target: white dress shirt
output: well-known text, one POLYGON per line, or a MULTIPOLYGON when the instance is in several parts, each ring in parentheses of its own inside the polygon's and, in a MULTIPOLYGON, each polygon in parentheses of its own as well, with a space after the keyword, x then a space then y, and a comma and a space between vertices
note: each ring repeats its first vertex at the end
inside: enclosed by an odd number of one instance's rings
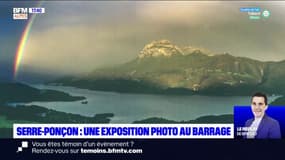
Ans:
POLYGON ((257 135, 257 130, 263 117, 263 116, 259 118, 255 118, 251 125, 250 126, 249 130, 250 129, 252 129, 248 131, 247 133, 247 137, 248 139, 252 139, 255 138, 256 133, 257 135), (251 130, 254 128, 255 128, 255 130, 251 130))

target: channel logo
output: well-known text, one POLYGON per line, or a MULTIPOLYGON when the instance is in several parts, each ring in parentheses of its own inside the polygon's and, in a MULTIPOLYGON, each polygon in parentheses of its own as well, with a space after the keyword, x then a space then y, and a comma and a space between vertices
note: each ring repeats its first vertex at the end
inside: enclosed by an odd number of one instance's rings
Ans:
POLYGON ((26 21, 29 17, 29 14, 44 14, 45 12, 45 8, 13 8, 13 19, 16 20, 22 20, 26 19, 26 21))
POLYGON ((28 19, 28 8, 13 8, 13 19, 15 20, 19 20, 19 19, 23 20, 24 19, 28 19))

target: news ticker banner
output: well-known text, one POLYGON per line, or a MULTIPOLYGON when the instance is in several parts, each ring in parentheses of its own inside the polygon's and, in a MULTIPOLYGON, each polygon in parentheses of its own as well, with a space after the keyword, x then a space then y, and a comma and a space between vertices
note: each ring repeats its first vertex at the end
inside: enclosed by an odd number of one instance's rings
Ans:
POLYGON ((193 138, 196 139, 234 139, 234 124, 13 124, 13 138, 16 139, 75 139, 82 138, 86 139, 90 138, 91 139, 95 138, 97 139, 116 138, 120 139, 124 138, 141 138, 176 139, 174 138, 185 139, 193 138))

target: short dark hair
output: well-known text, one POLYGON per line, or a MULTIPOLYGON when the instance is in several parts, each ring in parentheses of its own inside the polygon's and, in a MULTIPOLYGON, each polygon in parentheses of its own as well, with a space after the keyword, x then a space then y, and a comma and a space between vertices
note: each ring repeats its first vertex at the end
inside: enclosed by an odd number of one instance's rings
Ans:
POLYGON ((255 97, 263 97, 264 99, 265 105, 267 105, 267 98, 266 94, 265 94, 261 92, 256 92, 258 93, 253 94, 251 98, 251 102, 254 96, 255 97))

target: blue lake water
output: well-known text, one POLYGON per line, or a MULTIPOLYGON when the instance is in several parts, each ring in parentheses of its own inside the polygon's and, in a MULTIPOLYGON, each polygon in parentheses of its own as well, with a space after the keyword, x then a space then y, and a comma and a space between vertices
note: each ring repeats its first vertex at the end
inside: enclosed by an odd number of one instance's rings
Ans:
MULTIPOLYGON (((65 92, 75 96, 83 96, 87 98, 88 104, 81 104, 82 101, 68 102, 37 102, 27 103, 30 104, 37 105, 52 109, 69 113, 73 113, 88 116, 93 116, 94 114, 105 113, 113 113, 116 115, 112 118, 111 123, 130 123, 136 120, 140 120, 151 117, 161 117, 173 120, 191 120, 206 115, 232 114, 234 105, 250 105, 250 97, 244 96, 233 96, 229 97, 213 96, 200 96, 196 95, 192 96, 159 95, 141 94, 131 94, 111 92, 94 91, 85 89, 80 89, 72 87, 42 85, 31 85, 34 87, 41 89, 51 89, 65 92)), ((277 96, 273 97, 269 97, 269 102, 277 98, 277 96)))

